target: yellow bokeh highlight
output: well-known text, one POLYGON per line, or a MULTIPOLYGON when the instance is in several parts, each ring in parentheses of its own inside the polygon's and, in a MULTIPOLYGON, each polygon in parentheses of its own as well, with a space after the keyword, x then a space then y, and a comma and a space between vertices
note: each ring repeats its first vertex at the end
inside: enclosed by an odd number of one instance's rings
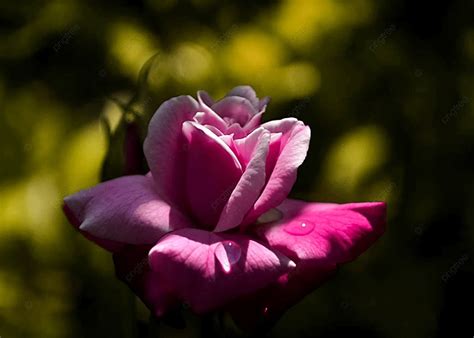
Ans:
POLYGON ((159 52, 153 56, 150 65, 147 77, 147 84, 152 92, 159 92, 163 86, 167 84, 170 77, 170 59, 168 55, 163 52, 159 52))
MULTIPOLYGON (((258 92, 271 96, 277 101, 281 101, 310 96, 317 92, 321 83, 320 73, 313 63, 305 62, 297 62, 287 63, 288 54, 279 40, 272 36, 261 31, 249 29, 240 29, 236 26, 230 33, 225 35, 221 42, 212 46, 220 49, 221 44, 226 46, 222 48, 225 66, 229 70, 227 76, 231 77, 235 83, 244 83, 255 87, 258 92)), ((225 93, 229 88, 224 88, 220 92, 225 93)))
POLYGON ((206 80, 205 79, 211 75, 213 62, 211 54, 205 48, 193 43, 183 43, 176 48, 169 56, 170 75, 182 83, 199 84, 206 80))
POLYGON ((319 89, 320 83, 320 75, 318 70, 310 63, 294 63, 283 68, 282 71, 282 90, 283 98, 287 93, 286 97, 293 98, 300 98, 314 94, 319 89))
POLYGON ((320 0, 316 1, 312 0, 285 0, 277 10, 271 24, 282 37, 290 44, 296 47, 306 47, 316 41, 331 29, 337 29, 344 25, 351 25, 363 23, 370 19, 372 15, 371 3, 365 0, 347 1, 320 0))
POLYGON ((133 79, 135 79, 144 63, 152 56, 158 52, 158 43, 155 37, 145 29, 137 24, 121 21, 111 25, 108 32, 109 51, 111 67, 117 65, 121 73, 133 79))
MULTIPOLYGON (((49 169, 50 164, 48 161, 51 155, 55 153, 61 143, 61 138, 64 137, 62 128, 63 122, 59 115, 62 109, 57 109, 56 114, 50 114, 39 116, 31 131, 31 141, 24 145, 24 149, 31 163, 30 165, 36 169, 49 169)), ((49 106, 45 106, 41 109, 47 110, 49 106)))
POLYGON ((230 37, 229 45, 224 49, 224 61, 232 75, 239 79, 245 80, 249 80, 257 78, 264 72, 280 66, 286 58, 286 53, 280 44, 271 36, 261 31, 252 29, 238 30, 230 37))
MULTIPOLYGON (((51 161, 51 156, 43 158, 44 162, 41 167, 33 162, 31 174, 18 181, 13 181, 0 187, 0 218, 2 225, 0 229, 0 236, 18 236, 28 238, 34 245, 34 249, 38 254, 47 253, 47 249, 50 243, 59 243, 61 239, 62 229, 60 225, 64 220, 61 210, 62 199, 66 193, 71 193, 98 182, 101 165, 106 149, 106 142, 104 133, 97 122, 80 129, 69 136, 69 140, 64 145, 59 163, 51 161)), ((47 143, 37 142, 36 147, 38 154, 52 149, 47 143)))
POLYGON ((65 192, 69 194, 88 187, 92 184, 99 182, 99 175, 101 167, 106 151, 107 143, 101 124, 97 121, 80 129, 70 137, 63 151, 61 160, 63 177, 62 182, 65 192))
POLYGON ((114 102, 110 100, 108 100, 107 102, 106 100, 102 113, 102 117, 105 121, 110 129, 112 133, 116 130, 118 126, 122 116, 122 112, 120 107, 114 102))
POLYGON ((342 192, 345 194, 354 194, 361 183, 384 164, 388 156, 388 139, 386 134, 380 127, 374 126, 364 126, 351 131, 337 140, 330 148, 324 163, 321 178, 323 186, 333 192, 342 192))

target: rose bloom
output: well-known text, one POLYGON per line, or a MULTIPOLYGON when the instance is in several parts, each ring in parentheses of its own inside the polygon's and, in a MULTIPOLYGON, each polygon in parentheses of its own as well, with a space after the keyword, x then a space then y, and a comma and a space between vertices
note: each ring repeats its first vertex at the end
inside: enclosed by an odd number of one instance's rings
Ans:
POLYGON ((156 316, 161 316, 184 302, 197 314, 223 309, 230 312, 237 323, 248 323, 262 317, 275 318, 319 285, 336 270, 337 266, 352 260, 362 253, 385 231, 386 203, 378 202, 340 204, 306 202, 287 198, 297 176, 297 169, 305 159, 310 140, 310 128, 296 118, 287 118, 260 124, 269 98, 259 99, 250 86, 238 86, 219 101, 214 101, 205 91, 199 91, 196 99, 190 96, 175 97, 163 103, 151 119, 144 145, 144 152, 150 171, 147 175, 124 176, 100 184, 64 198, 64 210, 70 222, 88 238, 114 254, 117 276, 131 287, 156 316))

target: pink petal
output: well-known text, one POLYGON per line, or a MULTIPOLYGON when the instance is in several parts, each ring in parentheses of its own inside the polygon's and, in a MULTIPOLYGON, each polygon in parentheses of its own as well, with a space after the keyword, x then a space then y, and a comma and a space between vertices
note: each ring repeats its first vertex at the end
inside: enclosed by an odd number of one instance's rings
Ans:
POLYGON ((126 245, 126 244, 114 241, 107 240, 96 237, 86 232, 79 229, 81 222, 77 218, 73 212, 64 202, 62 208, 64 213, 71 225, 76 229, 85 237, 89 240, 95 243, 99 246, 110 252, 117 252, 123 249, 126 245))
POLYGON ((233 138, 236 139, 240 139, 245 137, 246 135, 247 137, 247 133, 241 125, 237 123, 234 123, 225 129, 225 134, 233 135, 233 138))
POLYGON ((245 170, 222 211, 217 225, 214 231, 223 231, 228 230, 240 224, 246 214, 253 205, 258 197, 265 183, 265 172, 266 158, 268 153, 270 138, 270 133, 262 128, 256 130, 244 139, 236 140, 236 146, 241 156, 241 160, 245 165, 245 170))
POLYGON ((267 122, 261 126, 274 134, 282 133, 281 137, 275 138, 268 158, 268 166, 273 168, 271 175, 267 179, 268 181, 261 195, 255 204, 253 209, 246 218, 246 223, 252 223, 262 214, 270 209, 279 205, 288 195, 297 177, 297 169, 305 159, 309 145, 310 137, 310 129, 301 122, 293 118, 287 118, 282 120, 267 122))
POLYGON ((271 250, 247 237, 239 235, 218 234, 196 229, 182 229, 168 235, 161 240, 150 252, 149 259, 151 269, 157 273, 157 283, 168 290, 172 290, 172 294, 182 301, 189 304, 192 310, 198 313, 204 313, 221 307, 230 301, 243 295, 251 293, 263 288, 283 274, 289 271, 295 265, 288 258, 271 250))
MULTIPOLYGON (((279 221, 262 225, 257 229, 257 233, 271 247, 283 253, 296 262, 296 269, 259 294, 254 295, 252 307, 257 307, 259 313, 266 316, 270 319, 280 316, 284 311, 317 287, 335 272, 339 265, 353 260, 361 254, 381 236, 385 230, 386 218, 386 204, 382 202, 377 202, 342 204, 312 203, 287 199, 277 208, 283 216, 279 221)), ((239 306, 233 309, 235 318, 239 321, 248 323, 256 320, 247 315, 239 306)))
POLYGON ((269 103, 271 99, 271 98, 267 96, 261 99, 260 99, 258 107, 258 111, 262 113, 265 112, 266 108, 266 107, 269 103))
POLYGON ((187 155, 186 141, 182 133, 182 124, 186 121, 191 120, 197 112, 202 110, 198 102, 190 96, 181 96, 170 99, 161 105, 153 116, 149 124, 148 130, 148 134, 144 142, 144 152, 150 169, 157 186, 157 190, 163 198, 178 206, 182 206, 184 203, 185 184, 183 179, 185 174, 183 163, 187 155))
POLYGON ((246 98, 253 106, 257 112, 262 113, 265 111, 267 105, 270 101, 270 97, 267 96, 259 100, 254 90, 251 86, 245 85, 241 85, 243 86, 238 86, 232 89, 226 96, 238 96, 246 98))
POLYGON ((235 139, 234 142, 236 149, 236 153, 238 156, 240 162, 245 169, 251 160, 256 146, 262 134, 269 135, 268 131, 262 128, 258 128, 260 129, 254 131, 249 135, 244 138, 239 139, 235 139))
POLYGON ((276 208, 282 213, 283 218, 276 222, 258 227, 258 233, 273 247, 277 247, 296 261, 313 261, 319 266, 327 266, 334 267, 338 264, 347 262, 355 258, 368 248, 384 231, 385 224, 386 204, 381 202, 343 204, 339 205, 312 203, 288 199, 276 208))
POLYGON ((218 135, 218 138, 224 142, 224 143, 233 151, 231 152, 235 154, 234 150, 235 148, 234 139, 232 134, 230 135, 218 135))
POLYGON ((266 167, 266 173, 267 181, 269 181, 276 164, 280 156, 282 145, 282 139, 283 134, 281 132, 279 133, 271 133, 271 138, 270 143, 269 154, 267 158, 266 167))
POLYGON ((204 127, 194 122, 188 122, 183 123, 183 132, 188 142, 189 154, 187 160, 183 165, 186 169, 186 195, 188 205, 193 216, 199 221, 201 225, 211 228, 217 224, 219 217, 221 211, 238 182, 242 174, 242 168, 240 163, 236 156, 226 143, 221 139, 204 127))
POLYGON ((264 112, 259 112, 250 119, 243 128, 246 133, 249 133, 260 126, 261 120, 263 113, 264 112))
POLYGON ((210 125, 222 132, 226 131, 227 127, 227 125, 225 121, 217 114, 210 108, 206 106, 201 106, 203 112, 197 112, 193 119, 203 125, 210 125))
POLYGON ((257 111, 251 103, 245 98, 237 96, 229 96, 224 98, 216 103, 211 107, 216 113, 224 119, 230 121, 229 124, 236 122, 243 126, 249 121, 251 117, 258 113, 257 111))
POLYGON ((214 104, 214 101, 207 92, 201 90, 197 92, 198 101, 201 106, 202 111, 195 115, 195 120, 201 124, 206 125, 211 125, 218 129, 222 132, 226 132, 227 128, 227 123, 211 108, 214 104))
POLYGON ((93 187, 68 196, 64 200, 66 213, 73 222, 78 225, 80 230, 100 239, 133 244, 154 244, 162 236, 172 230, 193 225, 178 211, 172 208, 158 196, 154 189, 154 182, 150 176, 135 175, 137 176, 125 176, 101 183, 93 187))
POLYGON ((255 109, 258 109, 260 103, 254 90, 251 86, 246 85, 242 85, 234 88, 226 95, 227 97, 232 96, 237 96, 245 98, 250 102, 255 109))
POLYGON ((210 107, 215 103, 211 96, 205 91, 203 90, 199 90, 197 93, 197 97, 200 104, 205 106, 210 107))

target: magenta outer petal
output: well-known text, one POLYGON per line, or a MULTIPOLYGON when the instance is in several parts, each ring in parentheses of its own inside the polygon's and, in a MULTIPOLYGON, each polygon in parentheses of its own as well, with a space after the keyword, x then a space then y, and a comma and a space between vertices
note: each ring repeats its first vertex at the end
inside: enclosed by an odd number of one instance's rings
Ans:
POLYGON ((239 142, 242 155, 242 159, 246 165, 245 170, 222 211, 217 225, 214 231, 225 231, 237 226, 241 223, 245 215, 250 209, 258 197, 265 183, 265 172, 266 158, 268 153, 270 138, 270 133, 264 129, 262 128, 256 130, 244 139, 238 140, 239 142))
MULTIPOLYGON (((287 199, 277 209, 284 215, 279 221, 262 225, 256 230, 258 234, 270 247, 283 253, 296 262, 296 268, 288 274, 287 278, 282 278, 276 283, 262 292, 253 296, 251 307, 256 308, 262 319, 262 314, 271 320, 279 316, 288 308, 312 291, 334 273, 339 265, 353 260, 361 254, 381 236, 385 230, 386 220, 386 204, 382 202, 354 203, 344 204, 310 203, 287 199), (303 228, 297 229, 303 223, 307 225, 303 228)), ((250 325, 255 324, 255 320, 238 304, 233 310, 233 314, 236 320, 244 325, 250 325)))
POLYGON ((288 258, 245 236, 240 235, 218 234, 196 229, 183 229, 169 234, 159 241, 150 252, 149 261, 151 268, 157 275, 157 283, 168 290, 172 290, 173 296, 186 303, 197 313, 204 313, 216 309, 241 296, 252 293, 267 286, 280 276, 288 272, 294 265, 288 258), (227 243, 232 243, 232 249, 238 253, 227 254, 223 247, 227 243))
POLYGON ((126 245, 126 244, 114 241, 107 240, 96 237, 86 232, 79 229, 81 222, 77 218, 73 212, 66 203, 63 203, 62 209, 70 224, 74 226, 81 234, 89 240, 95 243, 99 246, 110 252, 117 252, 123 249, 126 245))
POLYGON ((66 214, 73 224, 78 226, 80 230, 100 239, 132 244, 153 244, 167 232, 192 225, 180 212, 174 209, 160 198, 154 189, 154 182, 150 176, 135 175, 137 176, 125 176, 101 183, 93 187, 68 196, 64 200, 66 214))
POLYGON ((282 120, 267 122, 261 126, 274 134, 282 133, 282 136, 278 139, 280 151, 275 151, 271 148, 267 164, 273 166, 273 170, 269 178, 267 176, 267 183, 262 193, 256 202, 252 210, 247 216, 245 222, 247 224, 255 222, 258 217, 267 211, 279 205, 288 195, 296 180, 298 167, 302 164, 306 156, 308 150, 311 133, 310 128, 294 118, 287 118, 282 120), (273 159, 276 155, 277 159, 273 159))
POLYGON ((329 204, 310 203, 288 199, 276 208, 283 214, 283 218, 276 222, 259 227, 258 232, 273 248, 277 248, 298 262, 302 261, 315 262, 319 265, 333 266, 350 261, 355 258, 368 248, 384 231, 385 224, 386 204, 381 202, 358 203, 327 205, 329 204), (302 230, 301 234, 297 235, 291 234, 299 232, 292 228, 292 224, 302 224, 306 224, 307 230, 302 230))
POLYGON ((194 115, 202 109, 197 101, 190 96, 180 96, 171 99, 163 103, 154 114, 149 124, 147 137, 144 142, 144 152, 150 169, 153 175, 158 191, 163 198, 180 207, 184 204, 184 199, 185 183, 184 176, 184 168, 183 163, 187 156, 187 149, 185 143, 185 139, 182 133, 182 126, 183 122, 192 120, 194 115))

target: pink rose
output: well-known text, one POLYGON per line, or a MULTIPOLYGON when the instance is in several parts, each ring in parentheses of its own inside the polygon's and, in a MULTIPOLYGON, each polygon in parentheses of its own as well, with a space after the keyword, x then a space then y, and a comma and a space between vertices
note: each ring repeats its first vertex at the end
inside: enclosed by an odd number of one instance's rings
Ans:
POLYGON ((87 237, 114 254, 117 275, 128 284, 156 315, 160 316, 181 302, 187 303, 194 312, 203 313, 226 307, 241 324, 254 317, 252 309, 265 316, 278 315, 320 284, 341 264, 352 260, 362 253, 384 232, 386 207, 382 202, 341 204, 309 203, 286 198, 296 179, 298 168, 306 156, 310 139, 310 129, 297 119, 289 118, 260 124, 260 120, 269 99, 259 100, 251 86, 238 86, 216 103, 206 92, 198 91, 198 101, 189 95, 172 98, 161 105, 150 121, 144 151, 150 170, 146 176, 126 176, 105 182, 65 198, 64 210, 69 220, 87 237))

